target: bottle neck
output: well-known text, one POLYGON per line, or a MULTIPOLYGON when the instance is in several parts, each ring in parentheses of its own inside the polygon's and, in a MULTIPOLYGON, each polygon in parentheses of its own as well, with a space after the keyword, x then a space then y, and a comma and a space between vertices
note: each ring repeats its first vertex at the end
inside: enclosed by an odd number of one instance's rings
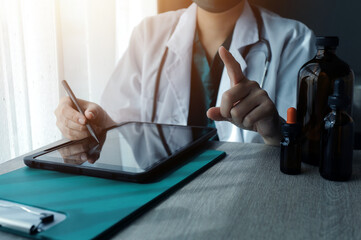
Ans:
POLYGON ((322 58, 328 55, 335 55, 336 53, 336 48, 325 48, 327 49, 323 48, 318 48, 316 56, 317 59, 322 58))
POLYGON ((348 115, 346 111, 346 109, 338 107, 336 108, 334 107, 331 109, 333 114, 337 116, 340 116, 341 114, 345 115, 344 114, 348 115))
POLYGON ((332 108, 332 113, 338 115, 342 110, 339 108, 332 108))
POLYGON ((331 116, 332 117, 328 119, 334 119, 331 121, 335 123, 334 124, 339 126, 349 124, 347 123, 353 122, 352 117, 348 114, 346 110, 342 108, 338 108, 340 109, 332 109, 331 116))

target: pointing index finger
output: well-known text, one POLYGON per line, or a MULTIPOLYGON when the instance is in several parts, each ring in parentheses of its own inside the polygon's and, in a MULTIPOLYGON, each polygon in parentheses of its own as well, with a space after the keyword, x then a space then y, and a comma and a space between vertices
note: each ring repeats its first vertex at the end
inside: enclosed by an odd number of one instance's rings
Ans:
POLYGON ((227 70, 227 72, 231 81, 231 85, 233 86, 247 79, 244 75, 242 71, 242 69, 240 65, 232 55, 229 51, 227 51, 222 45, 219 49, 219 53, 220 57, 224 63, 225 66, 227 70))

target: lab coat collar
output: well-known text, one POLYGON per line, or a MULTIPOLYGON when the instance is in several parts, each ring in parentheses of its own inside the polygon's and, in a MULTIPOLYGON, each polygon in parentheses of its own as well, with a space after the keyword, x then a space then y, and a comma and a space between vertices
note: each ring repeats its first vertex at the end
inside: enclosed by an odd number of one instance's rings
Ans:
POLYGON ((197 4, 192 4, 180 17, 172 35, 168 41, 167 46, 169 50, 166 62, 165 63, 165 75, 172 89, 172 93, 174 97, 174 101, 178 102, 179 109, 175 111, 173 118, 178 119, 178 123, 182 125, 187 125, 190 94, 190 83, 191 73, 192 53, 193 43, 196 24, 197 4))
POLYGON ((190 52, 192 52, 194 36, 196 25, 197 6, 194 2, 190 7, 189 6, 181 16, 174 30, 174 31, 167 44, 167 46, 170 50, 174 52, 179 56, 188 56, 190 52))
POLYGON ((247 0, 246 0, 243 11, 236 23, 235 26, 232 39, 232 42, 229 50, 237 61, 241 66, 243 71, 248 67, 242 55, 242 49, 247 46, 255 43, 259 41, 259 35, 257 23, 256 18, 254 14, 252 9, 247 0))

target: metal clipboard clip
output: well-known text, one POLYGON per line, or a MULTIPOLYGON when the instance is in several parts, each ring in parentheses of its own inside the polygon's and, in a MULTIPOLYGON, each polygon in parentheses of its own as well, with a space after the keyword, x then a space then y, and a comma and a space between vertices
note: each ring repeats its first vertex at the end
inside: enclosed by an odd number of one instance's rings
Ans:
POLYGON ((65 214, 38 208, 8 201, 0 199, 0 227, 8 229, 17 231, 28 234, 35 234, 46 230, 62 221, 66 218, 65 214))

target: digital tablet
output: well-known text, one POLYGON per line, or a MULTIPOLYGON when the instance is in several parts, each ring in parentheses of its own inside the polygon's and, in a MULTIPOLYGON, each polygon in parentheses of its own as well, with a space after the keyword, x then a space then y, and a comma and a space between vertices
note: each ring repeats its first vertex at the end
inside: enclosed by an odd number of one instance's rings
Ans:
POLYGON ((186 153, 208 140, 212 137, 216 135, 216 129, 203 127, 182 126, 135 122, 130 122, 107 129, 99 135, 100 143, 98 143, 91 137, 77 141, 72 141, 32 155, 24 157, 24 163, 30 167, 99 177, 136 182, 150 182, 155 181, 184 163, 186 158, 182 157, 186 153))

